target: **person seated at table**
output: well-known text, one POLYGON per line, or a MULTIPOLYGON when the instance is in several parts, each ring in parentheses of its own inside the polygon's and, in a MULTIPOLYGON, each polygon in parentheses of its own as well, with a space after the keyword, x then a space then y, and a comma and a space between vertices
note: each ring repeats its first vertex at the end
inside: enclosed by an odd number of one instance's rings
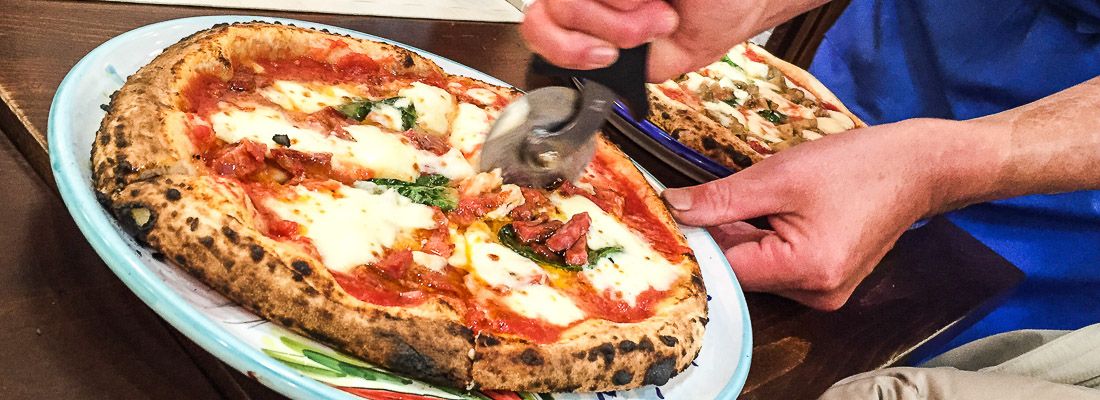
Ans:
MULTIPOLYGON (((855 0, 826 35, 811 70, 860 116, 875 126, 828 137, 787 150, 727 178, 690 188, 665 190, 664 197, 680 223, 710 227, 745 289, 776 293, 821 310, 838 309, 910 225, 917 219, 981 203, 951 214, 951 218, 1021 268, 1029 275, 1016 296, 962 336, 959 341, 1025 327, 1078 328, 1100 321, 1100 291, 1092 286, 1100 277, 1100 175, 1100 2, 1085 0, 1007 0, 998 2, 930 0, 887 2, 855 0), (774 230, 760 230, 740 221, 767 216, 774 230)), ((711 63, 737 42, 821 4, 823 0, 678 0, 539 0, 530 6, 520 30, 532 49, 560 66, 587 70, 610 65, 620 49, 652 42, 648 79, 657 82, 711 63)), ((850 378, 835 385, 826 398, 994 398, 999 399, 1098 398, 1097 392, 1064 385, 1100 386, 1100 325, 1072 332, 1028 331, 988 338, 931 360, 926 366, 952 366, 981 373, 936 369, 897 369, 850 378)))

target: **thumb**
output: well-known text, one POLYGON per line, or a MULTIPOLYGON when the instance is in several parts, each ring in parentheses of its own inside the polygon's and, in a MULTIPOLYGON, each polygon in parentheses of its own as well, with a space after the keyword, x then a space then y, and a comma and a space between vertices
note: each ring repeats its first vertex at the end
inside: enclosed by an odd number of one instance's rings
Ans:
POLYGON ((664 190, 662 196, 670 207, 673 216, 683 224, 697 226, 714 226, 782 212, 787 202, 774 179, 758 179, 741 172, 718 180, 691 187, 664 190))

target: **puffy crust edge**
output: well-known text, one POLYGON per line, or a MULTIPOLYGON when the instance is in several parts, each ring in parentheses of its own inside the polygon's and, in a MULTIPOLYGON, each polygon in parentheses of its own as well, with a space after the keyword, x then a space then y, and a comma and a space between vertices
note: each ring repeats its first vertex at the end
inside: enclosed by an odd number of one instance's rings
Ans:
POLYGON ((288 328, 334 346, 377 365, 431 382, 460 387, 469 384, 473 333, 459 322, 456 312, 441 302, 431 302, 412 308, 377 306, 352 298, 340 289, 324 267, 307 253, 264 236, 253 228, 250 210, 241 204, 246 201, 236 184, 215 177, 171 175, 133 183, 111 198, 111 210, 125 230, 141 242, 162 252, 165 257, 220 293, 257 314, 288 328))

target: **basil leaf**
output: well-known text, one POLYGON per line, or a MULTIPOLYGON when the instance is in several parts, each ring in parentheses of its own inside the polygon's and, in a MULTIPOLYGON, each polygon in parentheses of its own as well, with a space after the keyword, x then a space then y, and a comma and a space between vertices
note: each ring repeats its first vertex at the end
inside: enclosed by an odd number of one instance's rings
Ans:
POLYGON ((788 117, 784 114, 778 111, 772 110, 761 110, 756 113, 773 124, 780 124, 785 123, 788 117))
POLYGON ((548 259, 537 253, 530 247, 520 241, 512 225, 509 224, 502 227, 498 232, 498 238, 501 244, 522 256, 542 264, 570 271, 579 271, 583 269, 582 266, 576 266, 570 265, 557 261, 548 259))
POLYGON ((738 105, 736 97, 733 97, 733 98, 725 100, 721 100, 725 103, 731 106, 732 107, 737 107, 738 105))
POLYGON ((416 203, 438 207, 445 212, 453 210, 457 204, 457 200, 451 188, 446 185, 451 181, 444 176, 432 174, 419 177, 415 182, 402 181, 396 179, 378 178, 367 180, 375 184, 390 188, 407 198, 416 203))
POLYGON ((370 112, 375 102, 368 100, 359 99, 361 100, 356 100, 334 107, 339 112, 349 118, 358 121, 362 121, 370 112))
POLYGON ((721 61, 726 63, 737 69, 741 69, 743 68, 731 60, 728 55, 723 55, 721 61))
POLYGON ((402 129, 406 130, 410 129, 414 126, 418 116, 414 106, 410 101, 408 105, 403 107, 399 107, 395 105, 398 101, 406 98, 398 96, 376 101, 366 99, 357 99, 347 103, 333 107, 338 111, 349 118, 358 121, 364 120, 369 113, 376 105, 381 104, 392 106, 401 111, 402 129))
POLYGON ((589 266, 595 266, 597 262, 601 259, 608 257, 613 254, 622 252, 623 248, 620 246, 611 246, 602 248, 598 249, 587 249, 588 255, 589 266))

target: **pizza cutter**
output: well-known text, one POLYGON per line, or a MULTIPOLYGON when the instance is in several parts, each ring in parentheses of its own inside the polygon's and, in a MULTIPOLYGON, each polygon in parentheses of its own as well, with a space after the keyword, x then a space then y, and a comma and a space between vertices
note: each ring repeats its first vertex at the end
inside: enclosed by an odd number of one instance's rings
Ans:
POLYGON ((519 98, 504 108, 491 129, 482 150, 479 168, 484 172, 500 167, 505 182, 531 187, 549 187, 566 180, 573 180, 582 172, 594 155, 596 133, 604 124, 612 110, 618 93, 631 113, 637 118, 643 118, 649 113, 645 85, 648 43, 634 48, 621 50, 618 60, 609 67, 593 70, 572 70, 553 66, 537 55, 532 61, 531 70, 544 75, 563 78, 579 78, 583 84, 579 90, 558 86, 536 89, 519 98))

